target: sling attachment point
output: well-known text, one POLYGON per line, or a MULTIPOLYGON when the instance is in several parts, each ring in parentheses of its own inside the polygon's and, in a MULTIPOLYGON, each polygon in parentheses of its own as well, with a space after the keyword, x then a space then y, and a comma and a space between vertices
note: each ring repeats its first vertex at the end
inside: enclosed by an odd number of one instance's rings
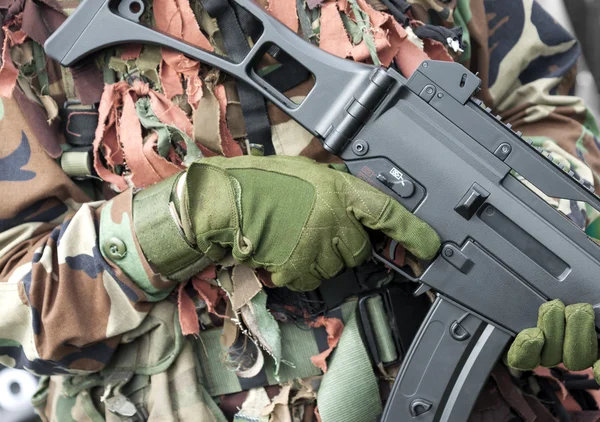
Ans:
POLYGON ((68 100, 64 104, 59 113, 62 121, 62 128, 68 147, 62 154, 60 158, 60 165, 63 171, 70 177, 76 180, 83 180, 98 177, 93 165, 93 143, 98 122, 98 110, 96 105, 83 105, 79 100, 68 100))
POLYGON ((64 103, 63 107, 60 111, 60 115, 62 122, 62 126, 67 143, 74 147, 83 147, 92 145, 95 137, 95 133, 98 123, 99 114, 96 105, 83 105, 79 100, 69 100, 64 103))

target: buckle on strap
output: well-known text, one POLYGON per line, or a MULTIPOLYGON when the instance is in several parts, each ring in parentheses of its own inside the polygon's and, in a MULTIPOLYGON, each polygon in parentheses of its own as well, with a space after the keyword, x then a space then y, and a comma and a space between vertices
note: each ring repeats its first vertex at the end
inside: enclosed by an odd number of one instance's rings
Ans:
POLYGON ((94 105, 82 105, 80 101, 74 100, 69 100, 64 103, 63 107, 60 111, 60 116, 62 120, 62 125, 65 138, 67 143, 75 147, 88 147, 92 145, 95 137, 96 129, 98 125, 99 115, 98 108, 94 105))
POLYGON ((375 366, 387 367, 401 362, 416 335, 421 324, 424 319, 431 304, 425 295, 415 297, 412 293, 414 289, 411 283, 402 283, 389 286, 361 297, 358 303, 358 315, 364 341, 375 366))

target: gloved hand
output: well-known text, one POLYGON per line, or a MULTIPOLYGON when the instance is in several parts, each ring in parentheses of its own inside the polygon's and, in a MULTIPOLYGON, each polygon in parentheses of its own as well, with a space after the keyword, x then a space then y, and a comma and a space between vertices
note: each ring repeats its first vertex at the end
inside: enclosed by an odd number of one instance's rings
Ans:
POLYGON ((317 287, 321 280, 333 277, 345 267, 356 267, 371 255, 371 245, 364 226, 381 231, 400 242, 418 258, 427 259, 434 257, 440 245, 440 239, 431 227, 412 214, 396 201, 360 179, 305 158, 280 156, 266 157, 243 156, 234 158, 207 158, 191 165, 184 177, 179 210, 188 241, 213 260, 219 260, 230 247, 235 259, 252 267, 262 267, 271 273, 273 284, 297 290, 309 290, 317 287))
POLYGON ((553 300, 542 305, 539 310, 537 327, 525 329, 519 333, 510 348, 507 357, 509 366, 521 370, 531 370, 539 366, 550 367, 563 363, 567 369, 576 371, 586 369, 593 366, 595 380, 600 383, 600 361, 598 361, 598 343, 595 328, 595 318, 592 305, 583 303, 566 306, 559 300, 553 300))

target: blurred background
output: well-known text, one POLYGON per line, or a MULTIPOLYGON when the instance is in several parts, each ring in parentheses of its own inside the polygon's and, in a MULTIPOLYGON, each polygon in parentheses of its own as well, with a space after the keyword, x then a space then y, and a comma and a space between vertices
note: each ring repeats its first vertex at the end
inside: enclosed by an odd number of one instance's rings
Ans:
POLYGON ((39 421, 35 414, 31 405, 30 401, 37 388, 37 379, 29 373, 24 371, 10 368, 5 368, 0 365, 0 422, 28 422, 39 421))
POLYGON ((582 97, 598 120, 600 108, 600 95, 598 89, 600 85, 600 48, 597 43, 598 31, 600 27, 600 0, 537 0, 559 23, 573 34, 579 41, 582 47, 583 57, 580 61, 577 78, 576 95, 582 97))

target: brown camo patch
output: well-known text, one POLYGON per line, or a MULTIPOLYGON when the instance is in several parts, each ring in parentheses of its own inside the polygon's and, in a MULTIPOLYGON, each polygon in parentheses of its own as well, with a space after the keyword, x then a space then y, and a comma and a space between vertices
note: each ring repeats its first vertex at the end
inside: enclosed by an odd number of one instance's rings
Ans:
MULTIPOLYGON (((123 223, 123 217, 126 213, 130 218, 130 223, 132 220, 132 213, 131 215, 133 196, 133 189, 129 189, 119 194, 112 199, 111 202, 110 216, 113 223, 119 225, 123 223)), ((102 210, 105 205, 104 205, 96 211, 97 216, 99 220, 102 210)))
POLYGON ((36 177, 32 180, 22 181, 0 181, 0 190, 4 192, 19 192, 19 195, 5 195, 0 204, 0 218, 8 218, 13 217, 26 207, 45 198, 56 198, 61 201, 71 198, 80 203, 89 201, 87 195, 76 186, 53 159, 48 156, 45 150, 38 141, 14 99, 3 99, 5 114, 4 118, 0 121, 0 133, 2 133, 2 142, 0 148, 0 157, 6 157, 18 148, 21 143, 23 132, 28 138, 31 153, 29 160, 22 168, 34 172, 36 177))
POLYGON ((569 95, 574 86, 576 82, 577 70, 577 66, 575 63, 569 70, 561 80, 558 86, 557 91, 557 95, 569 95))
POLYGON ((598 186, 600 182, 599 176, 600 174, 600 151, 596 143, 591 135, 586 133, 583 138, 583 145, 588 152, 584 154, 585 162, 593 171, 595 179, 594 182, 595 186, 598 186))
POLYGON ((425 23, 428 23, 430 19, 427 11, 422 5, 418 4, 412 4, 411 10, 412 14, 415 19, 425 23))
POLYGON ((478 74, 482 81, 481 91, 476 96, 484 101, 488 107, 493 107, 493 100, 489 90, 489 63, 490 53, 488 43, 488 27, 485 16, 485 12, 483 0, 470 0, 470 6, 472 18, 468 23, 467 27, 471 36, 471 52, 470 63, 466 64, 473 73, 478 74))
MULTIPOLYGON (((74 270, 66 264, 56 265, 58 269, 58 282, 39 264, 34 264, 32 276, 33 281, 30 288, 30 305, 39 311, 41 320, 40 334, 35 336, 36 347, 42 359, 58 361, 71 353, 80 351, 83 346, 89 345, 105 339, 109 313, 111 309, 110 298, 105 290, 101 271, 96 278, 91 278, 83 271, 74 270)), ((96 363, 96 369, 100 369, 99 363, 96 363)))
POLYGON ((545 136, 555 140, 560 147, 570 154, 576 157, 576 144, 581 134, 583 129, 580 123, 573 119, 563 115, 553 112, 543 120, 530 123, 518 124, 514 127, 522 131, 525 136, 545 136))
POLYGON ((566 116, 582 125, 583 125, 586 119, 586 113, 577 112, 574 107, 566 106, 560 106, 555 109, 553 113, 560 114, 558 115, 566 116))
POLYGON ((44 230, 44 233, 39 233, 31 238, 21 243, 10 251, 10 253, 0 258, 0 282, 7 282, 10 277, 17 268, 31 260, 35 251, 35 244, 38 244, 42 238, 46 236, 48 231, 53 227, 50 225, 42 225, 39 230, 44 230))
POLYGON ((530 103, 525 103, 515 107, 511 108, 500 113, 501 116, 505 122, 510 123, 514 126, 518 125, 521 121, 526 115, 526 110, 534 104, 530 103))

